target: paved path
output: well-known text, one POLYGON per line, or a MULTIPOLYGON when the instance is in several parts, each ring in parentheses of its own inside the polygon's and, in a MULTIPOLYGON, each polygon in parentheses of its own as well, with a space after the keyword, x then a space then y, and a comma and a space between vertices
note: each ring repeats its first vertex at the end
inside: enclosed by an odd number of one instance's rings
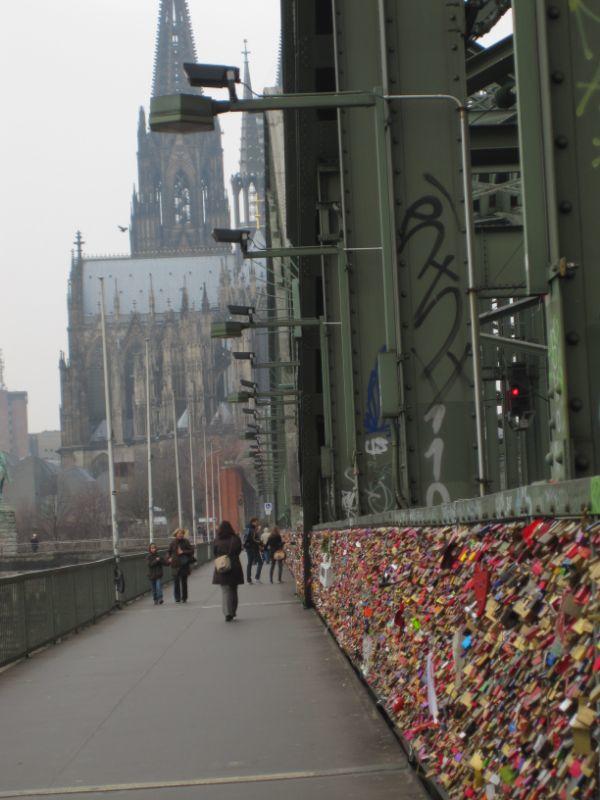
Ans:
POLYGON ((240 620, 225 624, 220 608, 220 589, 211 585, 211 570, 203 566, 190 581, 190 603, 175 606, 169 594, 164 605, 156 608, 147 596, 57 646, 48 649, 0 674, 0 798, 82 798, 86 800, 254 800, 322 798, 329 800, 422 800, 426 795, 374 705, 314 614, 304 610, 294 598, 292 582, 241 587, 240 620))

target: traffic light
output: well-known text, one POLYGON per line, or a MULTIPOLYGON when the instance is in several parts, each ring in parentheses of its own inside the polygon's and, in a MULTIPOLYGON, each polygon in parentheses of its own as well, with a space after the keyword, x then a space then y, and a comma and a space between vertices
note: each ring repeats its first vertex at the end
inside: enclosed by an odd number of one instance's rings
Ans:
POLYGON ((508 365, 505 382, 505 413, 510 424, 517 428, 527 428, 534 411, 534 398, 527 364, 520 362, 513 362, 508 365))

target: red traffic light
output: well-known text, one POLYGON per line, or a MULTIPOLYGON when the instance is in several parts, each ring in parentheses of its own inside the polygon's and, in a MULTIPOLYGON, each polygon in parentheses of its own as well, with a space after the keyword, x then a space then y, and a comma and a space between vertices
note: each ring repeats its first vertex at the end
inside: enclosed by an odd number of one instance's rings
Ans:
POLYGON ((520 394, 520 388, 515 386, 516 387, 512 387, 510 391, 511 396, 516 397, 518 397, 520 394))

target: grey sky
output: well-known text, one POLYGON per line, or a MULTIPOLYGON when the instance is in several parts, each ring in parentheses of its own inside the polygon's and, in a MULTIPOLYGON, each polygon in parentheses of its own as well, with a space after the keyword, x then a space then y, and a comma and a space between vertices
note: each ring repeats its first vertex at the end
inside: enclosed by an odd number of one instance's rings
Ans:
MULTIPOLYGON (((0 86, 3 105, 3 123, 0 134, 1 171, 0 192, 0 344, 6 364, 5 378, 9 389, 29 391, 29 430, 59 427, 59 396, 58 352, 66 347, 66 293, 72 243, 76 229, 82 229, 88 255, 129 253, 128 234, 119 233, 117 225, 128 225, 131 190, 136 177, 136 130, 139 105, 147 106, 150 92, 159 0, 20 0, 2 3, 3 23, 0 33, 0 86)), ((199 61, 241 64, 244 37, 249 40, 251 74, 255 91, 274 83, 279 45, 279 0, 189 0, 199 61)), ((239 116, 223 117, 226 180, 237 170, 239 154, 239 116)))
MULTIPOLYGON (((150 92, 159 0, 2 0, 3 24, 0 33, 0 86, 4 118, 0 133, 1 172, 0 191, 0 347, 4 352, 8 388, 29 391, 29 430, 59 427, 59 351, 66 348, 66 298, 71 246, 76 229, 81 228, 89 255, 128 253, 128 234, 119 233, 117 225, 128 225, 131 190, 136 177, 136 129, 139 104, 147 105, 150 92)), ((249 40, 251 72, 255 90, 274 83, 279 45, 279 0, 189 0, 198 55, 200 61, 240 64, 244 37, 249 40)), ((226 181, 236 171, 239 154, 239 115, 223 116, 226 181)), ((509 34, 511 21, 507 16, 489 38, 493 40, 509 34)))

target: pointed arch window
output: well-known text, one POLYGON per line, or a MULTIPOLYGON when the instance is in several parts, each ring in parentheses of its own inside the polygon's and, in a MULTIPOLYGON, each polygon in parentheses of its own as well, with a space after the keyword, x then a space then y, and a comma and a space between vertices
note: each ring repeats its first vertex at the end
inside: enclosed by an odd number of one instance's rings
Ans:
POLYGON ((249 218, 246 222, 250 225, 254 225, 258 229, 260 226, 258 199, 258 193, 254 182, 252 181, 248 188, 248 202, 249 218))
POLYGON ((208 221, 209 214, 208 203, 208 188, 207 183, 203 181, 200 187, 201 214, 202 221, 205 225, 208 221))
POLYGON ((173 201, 174 205, 174 215, 176 224, 191 224, 192 218, 192 210, 191 193, 187 176, 180 171, 175 178, 173 201))

